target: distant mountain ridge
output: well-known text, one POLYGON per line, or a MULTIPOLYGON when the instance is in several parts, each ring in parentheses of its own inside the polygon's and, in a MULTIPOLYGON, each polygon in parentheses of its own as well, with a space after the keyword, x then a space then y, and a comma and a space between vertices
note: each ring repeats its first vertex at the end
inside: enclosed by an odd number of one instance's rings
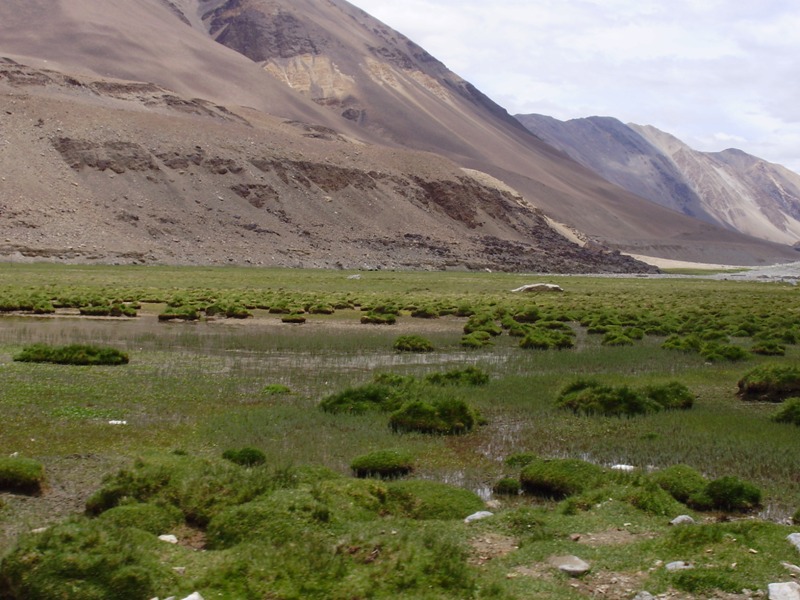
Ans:
POLYGON ((658 204, 696 218, 760 238, 784 244, 796 244, 800 238, 800 176, 782 166, 770 163, 737 149, 713 153, 696 151, 675 137, 650 126, 627 124, 610 117, 593 117, 563 121, 541 115, 517 115, 517 119, 533 133, 609 181, 658 204))

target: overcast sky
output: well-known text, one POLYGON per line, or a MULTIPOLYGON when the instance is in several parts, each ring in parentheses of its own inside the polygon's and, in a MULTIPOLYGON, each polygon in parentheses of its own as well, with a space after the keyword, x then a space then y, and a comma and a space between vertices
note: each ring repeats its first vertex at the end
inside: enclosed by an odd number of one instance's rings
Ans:
POLYGON ((413 40, 512 113, 538 113, 566 119, 598 115, 615 117, 625 122, 652 125, 677 136, 697 150, 715 151, 734 147, 800 172, 800 0, 759 0, 755 2, 724 0, 405 0, 349 0, 413 40))

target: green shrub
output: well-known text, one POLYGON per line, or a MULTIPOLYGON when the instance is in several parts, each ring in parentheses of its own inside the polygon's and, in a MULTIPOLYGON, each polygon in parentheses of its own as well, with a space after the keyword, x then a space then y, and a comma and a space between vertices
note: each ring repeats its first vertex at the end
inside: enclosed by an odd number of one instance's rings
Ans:
POLYGON ((753 400, 779 402, 787 398, 800 394, 800 368, 788 365, 767 364, 756 367, 745 374, 738 382, 738 394, 745 400, 753 400))
POLYGON ((570 410, 575 414, 614 416, 631 416, 660 410, 661 406, 656 402, 645 395, 626 386, 608 386, 593 380, 585 380, 581 379, 569 385, 560 392, 556 402, 558 407, 570 410))
POLYGON ((170 505, 158 505, 150 503, 132 503, 118 506, 102 513, 98 518, 105 523, 117 527, 134 527, 156 535, 164 534, 183 522, 183 515, 179 509, 170 505))
POLYGON ((397 316, 395 313, 384 313, 371 311, 360 318, 360 322, 363 324, 388 325, 396 324, 397 316))
POLYGON ((521 487, 519 480, 509 477, 504 477, 497 481, 493 487, 493 493, 496 495, 516 496, 520 493, 521 487))
POLYGON ((474 492, 450 485, 433 481, 419 480, 406 480, 389 484, 389 501, 400 515, 415 519, 427 520, 436 519, 440 520, 457 519, 462 519, 477 511, 485 508, 484 502, 474 492))
POLYGON ((479 368, 474 366, 470 366, 463 369, 455 369, 444 372, 434 373, 428 374, 425 378, 425 382, 437 385, 461 385, 480 386, 489 383, 489 376, 486 372, 479 368))
POLYGON ((577 459, 552 459, 550 460, 537 460, 524 467, 520 476, 521 487, 524 492, 532 495, 549 498, 558 499, 581 493, 602 483, 606 472, 599 466, 577 459))
POLYGON ((462 347, 469 349, 477 349, 493 345, 491 334, 485 331, 476 331, 462 336, 460 343, 462 347))
POLYGON ((393 344, 393 349, 403 352, 430 352, 434 350, 433 344, 427 339, 417 335, 407 335, 398 337, 393 344))
POLYGON ((388 449, 371 452, 353 459, 350 466, 356 477, 362 478, 375 476, 388 479, 404 476, 413 471, 413 457, 410 452, 398 449, 388 449))
POLYGON ((793 424, 800 427, 800 397, 793 397, 785 400, 781 407, 771 418, 774 422, 793 424))
POLYGON ((389 385, 377 383, 370 383, 358 387, 345 389, 344 391, 331 395, 321 401, 320 407, 323 411, 333 413, 342 413, 361 414, 373 410, 388 412, 399 409, 405 399, 402 391, 395 387, 389 385))
POLYGON ((663 384, 656 384, 647 386, 643 389, 643 393, 650 399, 654 401, 665 410, 686 409, 692 408, 694 401, 694 396, 686 386, 679 382, 671 382, 663 384))
POLYGON ((44 344, 34 344, 24 348, 21 352, 13 357, 15 361, 26 362, 42 362, 71 365, 119 365, 129 363, 129 358, 127 354, 114 348, 85 345, 51 346, 44 344))
POLYGON ((730 511, 747 511, 759 506, 761 499, 761 490, 753 484, 733 476, 725 476, 708 483, 705 493, 710 499, 714 508, 730 511))
POLYGON ((771 340, 755 343, 750 350, 752 353, 767 356, 784 356, 786 351, 785 346, 777 341, 771 340))
POLYGON ((268 384, 263 388, 262 393, 266 395, 277 395, 292 394, 291 390, 288 386, 281 384, 268 384))
POLYGON ((0 491, 27 494, 41 494, 45 479, 45 470, 43 464, 33 459, 21 457, 0 457, 0 491))
POLYGON ((691 498, 703 493, 706 487, 708 482, 698 471, 687 465, 681 464, 670 466, 655 472, 650 476, 652 481, 658 485, 678 501, 688 505, 691 498))
POLYGON ((648 514, 663 516, 674 516, 682 512, 686 509, 666 491, 651 481, 641 480, 625 484, 609 485, 588 490, 579 495, 569 497, 560 508, 563 514, 574 514, 579 510, 587 511, 598 505, 611 500, 625 503, 648 514))
POLYGON ((77 518, 49 528, 41 533, 23 536, 16 547, 2 562, 0 573, 5 593, 3 597, 12 600, 44 600, 54 598, 65 600, 139 600, 156 596, 177 583, 175 573, 159 559, 160 542, 152 535, 134 528, 121 528, 110 526, 103 522, 77 518))
POLYGON ((250 467, 261 465, 266 463, 266 454, 262 451, 256 448, 250 447, 245 447, 240 449, 229 449, 223 452, 222 457, 225 459, 241 466, 250 467))
POLYGON ((505 465, 512 468, 522 468, 530 464, 540 458, 535 453, 516 453, 508 456, 504 461, 505 465))
POLYGON ((747 359, 750 355, 745 349, 739 346, 711 341, 703 344, 699 352, 702 357, 711 362, 727 360, 728 361, 738 361, 747 359))
POLYGON ((472 430, 478 423, 479 419, 475 411, 469 407, 465 401, 455 398, 440 398, 429 401, 415 400, 405 404, 390 416, 389 425, 394 432, 415 432, 437 434, 461 434, 472 430))

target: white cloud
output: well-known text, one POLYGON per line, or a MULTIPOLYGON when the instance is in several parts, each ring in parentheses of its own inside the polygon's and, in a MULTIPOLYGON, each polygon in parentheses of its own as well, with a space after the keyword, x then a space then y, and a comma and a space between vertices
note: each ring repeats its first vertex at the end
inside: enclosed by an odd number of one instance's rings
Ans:
POLYGON ((796 80, 800 67, 800 4, 793 0, 761 0, 757 3, 734 3, 729 0, 555 0, 407 0, 401 4, 392 0, 354 0, 355 4, 415 41, 513 113, 541 112, 561 119, 605 114, 629 122, 655 125, 691 143, 703 142, 705 150, 722 150, 725 144, 735 144, 743 150, 800 171, 800 80, 796 80))

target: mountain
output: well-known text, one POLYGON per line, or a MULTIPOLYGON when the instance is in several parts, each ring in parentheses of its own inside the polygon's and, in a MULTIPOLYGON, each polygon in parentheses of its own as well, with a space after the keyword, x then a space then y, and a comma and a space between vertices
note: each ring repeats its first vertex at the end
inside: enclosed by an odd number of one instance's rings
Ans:
POLYGON ((234 263, 316 266, 455 267, 551 271, 634 271, 649 268, 618 252, 750 265, 794 259, 788 246, 768 243, 663 208, 609 183, 526 130, 502 108, 405 37, 341 0, 4 0, 0 12, 0 167, 4 173, 0 197, 0 255, 79 261, 234 263))
POLYGON ((800 238, 800 175, 733 148, 714 154, 696 151, 678 139, 651 126, 628 125, 609 117, 593 117, 563 121, 541 115, 517 115, 518 120, 532 132, 609 181, 653 202, 707 222, 770 241, 786 244, 796 244, 800 238))

